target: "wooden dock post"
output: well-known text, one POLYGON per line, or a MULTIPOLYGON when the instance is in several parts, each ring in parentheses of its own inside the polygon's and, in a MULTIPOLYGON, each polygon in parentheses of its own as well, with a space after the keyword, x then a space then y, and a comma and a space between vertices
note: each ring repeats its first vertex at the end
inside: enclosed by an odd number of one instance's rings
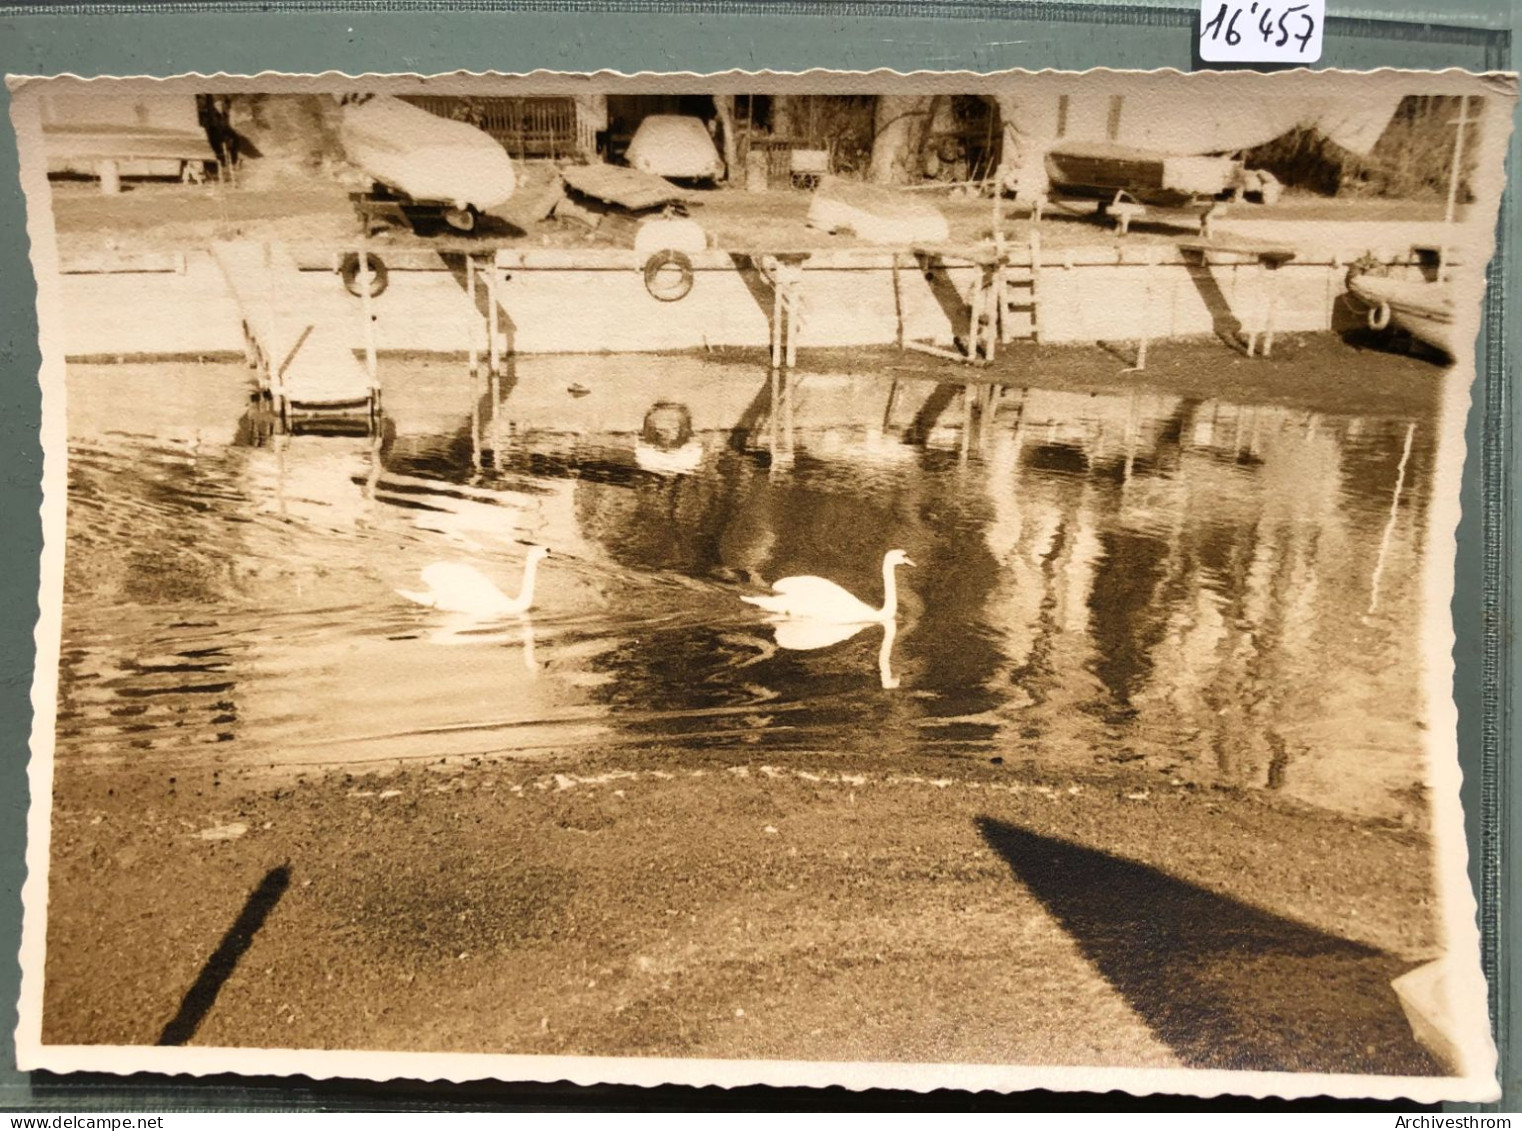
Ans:
POLYGON ((1143 269, 1144 275, 1143 299, 1141 309, 1141 331, 1138 342, 1136 364, 1122 372, 1145 372, 1151 333, 1150 321, 1153 292, 1153 279, 1157 264, 1155 249, 1150 246, 1146 249, 1143 269))
MULTIPOLYGON (((1030 336, 1033 343, 1040 344, 1041 338, 1041 323, 1040 319, 1042 251, 1041 234, 1039 228, 1033 223, 1029 236, 1030 272, 1029 276, 1030 326, 1030 336)), ((1039 204, 1034 218, 1039 219, 1039 204)))
POLYGON ((794 454, 795 423, 794 408, 794 396, 797 378, 793 370, 789 369, 783 374, 785 410, 783 418, 784 440, 787 461, 791 462, 794 454))
POLYGON ((467 341, 468 363, 473 387, 478 374, 479 363, 477 334, 478 326, 477 312, 478 290, 474 256, 466 254, 466 265, 467 293, 470 306, 470 316, 467 329, 467 341))
POLYGON ((769 448, 772 457, 775 462, 779 441, 780 398, 779 369, 775 362, 775 351, 774 354, 774 363, 769 370, 769 410, 768 414, 769 448))
POLYGON ((976 358, 980 341, 984 363, 992 363, 996 356, 999 333, 999 316, 996 307, 997 292, 999 288, 999 266, 995 264, 987 269, 979 268, 974 291, 975 303, 972 313, 973 344, 972 354, 976 358))
POLYGON ((279 331, 276 292, 276 274, 273 263, 273 249, 267 241, 261 245, 265 287, 264 296, 266 311, 266 332, 267 340, 263 349, 265 389, 270 401, 270 406, 279 419, 282 430, 289 426, 288 408, 281 390, 281 380, 283 369, 282 359, 276 354, 271 356, 270 345, 276 338, 279 331))
POLYGON ((1008 316, 1007 285, 1008 280, 1002 187, 995 176, 990 178, 992 209, 991 237, 994 251, 991 305, 987 312, 990 322, 989 332, 990 350, 993 342, 1008 342, 1011 329, 1007 326, 1008 316))
POLYGON ((362 316, 364 321, 366 367, 373 389, 377 384, 377 363, 374 316, 372 307, 374 275, 371 268, 368 251, 368 225, 362 225, 359 249, 359 265, 358 280, 361 285, 362 316))
POLYGON ((785 334, 785 358, 786 368, 790 371, 796 367, 797 353, 797 329, 799 309, 799 297, 796 284, 790 281, 784 296, 784 309, 787 316, 785 334))
POLYGON ((775 392, 775 373, 782 364, 783 302, 780 288, 774 281, 773 292, 774 297, 771 330, 771 366, 774 377, 774 394, 775 392))
POLYGON ((1261 322, 1247 334, 1246 356, 1253 357, 1258 355, 1257 347, 1260 339, 1262 343, 1262 357, 1270 358, 1274 338, 1278 283, 1278 264, 1266 256, 1260 256, 1257 265, 1258 290, 1261 296, 1261 322))
POLYGON ((904 315, 900 265, 898 251, 894 250, 890 255, 896 326, 896 343, 899 350, 903 352, 905 348, 905 319, 904 315))
POLYGON ((1266 273, 1267 298, 1265 316, 1263 347, 1263 358, 1271 357, 1275 334, 1275 322, 1279 285, 1279 273, 1276 266, 1265 263, 1263 269, 1266 273))
POLYGON ((493 379, 500 373, 499 317, 497 289, 499 270, 494 262, 487 276, 488 324, 488 343, 489 371, 493 379))

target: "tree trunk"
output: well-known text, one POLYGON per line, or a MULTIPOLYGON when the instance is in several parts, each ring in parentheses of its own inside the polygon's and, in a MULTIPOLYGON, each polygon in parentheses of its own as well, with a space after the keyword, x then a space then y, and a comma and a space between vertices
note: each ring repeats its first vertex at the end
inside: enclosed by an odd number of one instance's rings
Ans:
POLYGON ((875 110, 875 128, 868 179, 877 184, 906 183, 920 172, 920 145, 926 131, 932 96, 925 95, 907 96, 881 95, 877 98, 875 110))
POLYGON ((771 130, 774 136, 782 138, 793 138, 796 129, 795 96, 782 94, 772 95, 771 110, 771 130))
POLYGON ((1046 152, 1058 141, 1058 100, 1018 100, 1013 94, 997 94, 992 97, 998 109, 1002 129, 999 180, 1003 189, 1020 197, 1032 198, 1045 196, 1049 188, 1045 165, 1046 152))
POLYGON ((714 94, 713 100, 720 128, 722 152, 726 168, 726 182, 737 183, 743 180, 744 170, 739 168, 739 153, 734 110, 734 95, 714 94))

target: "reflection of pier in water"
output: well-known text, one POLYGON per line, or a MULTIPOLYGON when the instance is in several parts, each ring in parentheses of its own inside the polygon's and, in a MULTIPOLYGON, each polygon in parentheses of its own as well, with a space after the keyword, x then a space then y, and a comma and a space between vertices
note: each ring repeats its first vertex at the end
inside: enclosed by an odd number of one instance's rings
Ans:
MULTIPOLYGON (((239 736, 229 756, 363 762, 416 753, 506 753, 595 741, 987 755, 1075 769, 1135 762, 1173 779, 1276 789, 1336 807, 1398 815, 1420 774, 1419 678, 1405 644, 1415 607, 1431 439, 1420 421, 1348 418, 1127 390, 1108 393, 1006 388, 997 396, 959 385, 813 372, 796 375, 791 422, 773 418, 767 370, 694 357, 516 359, 495 390, 426 363, 386 392, 387 422, 378 437, 266 435, 249 419, 237 438, 225 422, 203 435, 195 476, 143 448, 126 458, 178 483, 155 500, 208 527, 194 543, 239 576, 204 599, 237 653, 239 736), (875 603, 882 552, 896 545, 914 558, 893 640, 875 628, 814 650, 789 649, 739 598, 789 574, 822 574, 875 603), (528 541, 553 547, 533 624, 456 631, 395 597, 430 560, 470 560, 510 589, 528 541), (684 460, 651 470, 639 457, 651 430, 684 460)), ((106 494, 87 448, 75 450, 71 504, 86 525, 94 495, 106 494)), ((207 397, 169 411, 208 416, 222 401, 207 397)), ((175 629, 172 649, 203 646, 196 633, 175 629)), ((148 538, 180 545, 167 517, 148 538)), ((84 695, 85 679, 65 678, 60 697, 84 695)), ((147 434, 174 435, 184 422, 145 424, 147 434)), ((128 572, 149 580, 158 566, 145 558, 128 572)), ((82 672, 100 660, 83 636, 82 672)), ((87 695, 68 711, 99 712, 87 695)))
MULTIPOLYGON (((529 380, 510 375, 499 400, 483 392, 469 416, 469 464, 476 475, 574 481, 568 497, 581 551, 630 569, 756 583, 827 559, 867 593, 883 530, 925 562, 912 581, 919 605, 905 610, 909 684, 933 695, 910 706, 919 745, 1010 745, 1044 761, 1060 750, 1082 760, 1149 761, 1185 777, 1283 789, 1309 797, 1329 785, 1321 756, 1330 747, 1400 754, 1363 761, 1354 777, 1390 792, 1418 777, 1405 717, 1377 708, 1373 676, 1324 684, 1338 642, 1377 636, 1364 621, 1377 557, 1413 563, 1420 528, 1388 503, 1397 478, 1387 444, 1368 445, 1370 432, 1406 438, 1405 422, 1323 419, 1309 412, 1133 392, 1107 395, 963 386, 814 373, 798 376, 786 425, 769 410, 775 386, 768 374, 688 359, 638 359, 534 365, 529 380), (689 475, 644 472, 636 456, 643 412, 660 403, 687 405, 702 458, 689 475), (1347 499, 1383 491, 1389 521, 1378 529, 1347 499), (950 479, 916 473, 950 466, 967 469, 950 479), (981 548, 959 538, 966 528, 981 530, 981 548)), ((740 653, 698 631, 686 657, 609 654, 605 663, 647 703, 741 705, 757 687, 703 672, 720 687, 694 691, 705 655, 754 677, 740 653)), ((1410 569, 1399 583, 1411 599, 1410 569)))

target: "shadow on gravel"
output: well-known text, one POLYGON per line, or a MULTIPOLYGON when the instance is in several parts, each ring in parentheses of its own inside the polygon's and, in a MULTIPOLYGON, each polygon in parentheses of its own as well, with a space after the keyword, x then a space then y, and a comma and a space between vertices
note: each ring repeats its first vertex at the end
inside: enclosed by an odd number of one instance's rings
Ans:
POLYGON ((187 992, 176 1015, 165 1027, 157 1043, 160 1047, 184 1045, 192 1038, 214 1004, 218 994, 289 885, 290 869, 288 865, 280 865, 267 873, 248 898, 241 912, 203 967, 196 981, 187 992))
POLYGON ((1334 936, 1172 877, 1156 869, 985 817, 976 822, 982 836, 1070 935, 1086 957, 1187 1066, 1196 1068, 1399 1075, 1441 1075, 1441 1070, 1414 1039, 1389 982, 1413 965, 1374 948, 1334 936))

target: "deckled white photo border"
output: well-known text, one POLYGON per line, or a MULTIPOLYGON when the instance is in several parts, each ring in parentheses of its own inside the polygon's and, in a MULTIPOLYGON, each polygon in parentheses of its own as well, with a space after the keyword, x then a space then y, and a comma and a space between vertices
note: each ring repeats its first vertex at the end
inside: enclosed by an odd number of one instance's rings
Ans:
POLYGON ((1438 893, 1448 954, 1473 956, 1449 988, 1473 1022, 1463 1040, 1463 1072, 1451 1078, 1065 1066, 560 1057, 347 1050, 51 1045, 41 1039, 54 744, 61 636, 67 448, 62 301, 38 95, 62 87, 128 93, 141 86, 209 92, 415 91, 424 83, 437 93, 712 92, 928 92, 991 93, 1017 72, 770 72, 583 74, 303 75, 132 77, 8 76, 35 278, 42 361, 43 534, 29 779, 32 801, 28 818, 17 1059, 22 1070, 278 1075, 382 1081, 396 1078, 616 1084, 839 1086, 850 1088, 1101 1091, 1294 1098, 1328 1097, 1482 1102, 1499 1098, 1496 1052, 1490 1033, 1461 804, 1452 654, 1455 638, 1451 614, 1461 478, 1482 302, 1517 91, 1515 75, 1407 71, 1181 72, 1095 70, 1069 73, 1076 80, 1121 91, 1139 76, 1175 75, 1194 98, 1213 83, 1258 89, 1341 92, 1350 84, 1397 85, 1401 93, 1484 95, 1489 109, 1475 147, 1477 173, 1473 213, 1485 218, 1483 243, 1469 243, 1455 289, 1460 355, 1445 376, 1425 556, 1425 616, 1420 638, 1429 708, 1427 741, 1438 893))

